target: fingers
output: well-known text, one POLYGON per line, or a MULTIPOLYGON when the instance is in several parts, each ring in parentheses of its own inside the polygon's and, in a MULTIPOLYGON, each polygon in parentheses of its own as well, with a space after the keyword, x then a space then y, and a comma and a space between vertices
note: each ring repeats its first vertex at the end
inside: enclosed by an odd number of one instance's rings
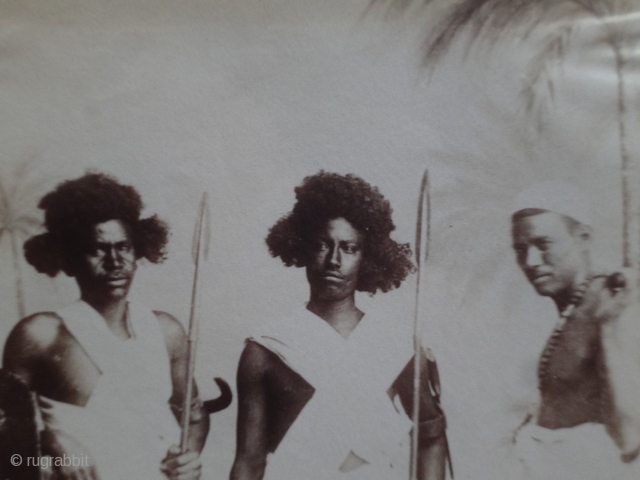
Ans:
POLYGON ((175 457, 179 456, 181 452, 181 448, 177 445, 172 445, 169 449, 167 453, 166 460, 170 459, 171 457, 175 457))
POLYGON ((202 466, 199 453, 190 451, 180 455, 180 448, 174 446, 169 449, 167 457, 162 463, 160 469, 170 480, 194 480, 199 478, 202 466))
POLYGON ((90 469, 90 478, 93 480, 101 480, 96 468, 93 466, 91 466, 90 469))
POLYGON ((630 304, 633 298, 627 282, 624 276, 620 274, 614 274, 607 278, 600 289, 595 294, 593 315, 596 320, 602 323, 614 322, 630 304))

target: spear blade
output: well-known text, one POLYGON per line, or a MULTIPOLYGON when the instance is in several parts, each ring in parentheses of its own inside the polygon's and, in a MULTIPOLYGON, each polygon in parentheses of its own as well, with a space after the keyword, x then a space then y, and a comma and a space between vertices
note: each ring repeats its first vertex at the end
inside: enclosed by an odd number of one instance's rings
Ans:
POLYGON ((202 250, 203 258, 207 259, 209 250, 210 230, 210 215, 208 203, 208 193, 204 192, 201 198, 198 210, 198 215, 196 221, 192 243, 192 259, 194 264, 198 265, 198 258, 201 248, 202 250))
POLYGON ((421 383, 421 343, 420 320, 422 315, 421 292, 421 282, 424 271, 424 265, 428 258, 430 238, 430 209, 429 176, 428 169, 426 169, 422 178, 417 212, 415 248, 416 258, 416 284, 413 335, 414 357, 413 398, 412 419, 413 427, 412 432, 411 453, 410 480, 417 480, 418 470, 418 456, 420 399, 421 383))
POLYGON ((199 207, 194 233, 192 248, 192 256, 195 266, 191 302, 188 337, 188 364, 185 393, 181 419, 182 426, 180 447, 181 453, 185 453, 188 448, 189 431, 191 412, 191 403, 193 392, 196 352, 199 325, 197 311, 199 295, 199 282, 202 262, 207 259, 210 240, 210 221, 207 192, 204 191, 199 207))

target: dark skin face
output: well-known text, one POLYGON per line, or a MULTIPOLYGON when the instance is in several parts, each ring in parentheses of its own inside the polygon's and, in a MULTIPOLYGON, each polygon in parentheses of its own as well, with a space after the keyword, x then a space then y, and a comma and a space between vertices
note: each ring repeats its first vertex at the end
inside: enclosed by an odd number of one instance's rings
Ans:
POLYGON ((363 249, 364 236, 342 217, 328 221, 326 226, 318 235, 306 268, 306 274, 310 287, 311 302, 328 303, 339 302, 353 298, 358 281, 359 272, 363 259, 363 249))
MULTIPOLYGON (((40 395, 72 405, 85 406, 91 397, 102 374, 83 348, 65 327, 56 314, 40 313, 24 319, 16 326, 7 340, 3 361, 3 368, 20 376, 40 395)), ((100 313, 113 333, 120 338, 129 338, 125 320, 127 296, 135 274, 137 260, 129 227, 126 223, 115 219, 93 225, 88 232, 86 246, 73 260, 66 271, 75 277, 81 292, 81 298, 100 313)), ((172 400, 180 405, 186 393, 186 379, 188 354, 186 334, 179 321, 164 312, 154 312, 162 332, 171 366, 172 400)), ((198 422, 191 425, 188 442, 189 451, 181 455, 179 447, 172 447, 158 467, 171 480, 195 480, 199 478, 201 464, 198 453, 204 445, 209 426, 208 416, 204 415, 198 422)), ((43 435, 43 450, 54 456, 71 455, 91 455, 81 442, 62 431, 47 429, 43 435)), ((100 480, 90 459, 88 467, 64 467, 61 478, 100 480)))
POLYGON ((90 303, 96 302, 101 303, 125 298, 130 288, 136 269, 136 257, 129 227, 120 220, 110 220, 91 227, 88 244, 73 266, 72 271, 81 291, 82 298, 90 303))
MULTIPOLYGON (((291 369, 275 354, 255 342, 248 342, 240 360, 238 371, 238 413, 236 457, 231 474, 231 480, 257 480, 262 478, 267 467, 267 455, 275 449, 313 394, 314 388, 291 369)), ((364 256, 363 247, 365 236, 346 219, 339 217, 328 221, 315 237, 315 242, 306 262, 306 273, 310 288, 310 298, 307 309, 324 320, 346 339, 364 314, 355 307, 355 293, 364 256)), ((444 466, 446 447, 444 435, 438 435, 420 442, 418 474, 420 480, 444 480, 444 466)), ((410 361, 405 369, 388 391, 391 400, 398 394, 404 407, 411 411, 413 373, 410 371, 414 361, 410 361)), ((432 396, 428 392, 428 379, 422 379, 425 393, 420 411, 425 418, 432 418, 439 413, 432 396)), ((350 451, 338 471, 348 472, 361 466, 367 462, 350 451)), ((422 368, 423 374, 427 375, 427 368, 422 368)))

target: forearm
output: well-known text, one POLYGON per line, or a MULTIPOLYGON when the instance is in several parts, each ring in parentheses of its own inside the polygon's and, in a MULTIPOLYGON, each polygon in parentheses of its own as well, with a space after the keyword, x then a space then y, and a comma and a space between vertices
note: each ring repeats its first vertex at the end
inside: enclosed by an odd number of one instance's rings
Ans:
POLYGON ((242 455, 236 456, 230 475, 230 480, 262 480, 265 471, 266 463, 266 459, 256 459, 252 461, 243 457, 242 455))
POLYGON ((418 457, 418 480, 445 480, 447 449, 447 443, 444 433, 435 438, 420 441, 418 457))
POLYGON ((209 415, 205 412, 204 412, 201 419, 196 423, 192 423, 189 428, 188 449, 190 451, 195 451, 200 452, 203 450, 210 427, 209 415))
POLYGON ((54 457, 59 455, 62 451, 62 450, 57 440, 57 431, 46 426, 40 433, 41 450, 44 455, 49 455, 54 457))
MULTIPOLYGON (((210 426, 209 416, 204 407, 203 403, 197 394, 192 400, 190 411, 189 430, 187 444, 188 451, 201 452, 204 447, 210 426)), ((175 418, 183 430, 183 404, 171 401, 170 406, 175 418)))

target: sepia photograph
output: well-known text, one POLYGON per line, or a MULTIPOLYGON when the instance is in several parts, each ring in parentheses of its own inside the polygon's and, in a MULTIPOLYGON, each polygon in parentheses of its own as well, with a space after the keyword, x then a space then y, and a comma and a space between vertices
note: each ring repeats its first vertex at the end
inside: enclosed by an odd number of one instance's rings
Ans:
POLYGON ((150 0, 25 0, 0 2, 0 290, 0 478, 8 480, 339 480, 549 480, 632 480, 640 478, 640 8, 640 0, 150 0))

